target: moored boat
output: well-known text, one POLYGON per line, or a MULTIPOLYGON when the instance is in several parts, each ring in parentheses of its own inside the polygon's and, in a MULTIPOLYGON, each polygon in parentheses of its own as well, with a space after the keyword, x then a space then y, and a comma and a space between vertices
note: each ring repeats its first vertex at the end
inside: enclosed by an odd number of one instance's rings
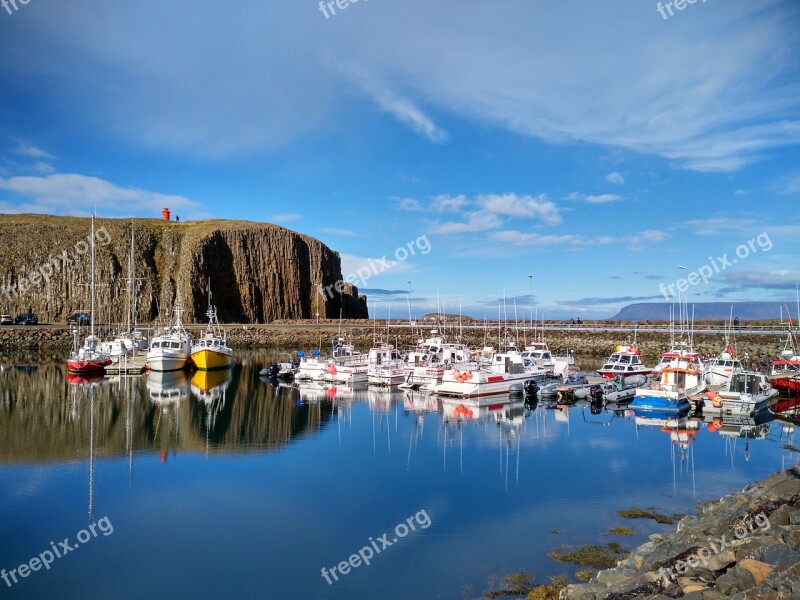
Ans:
POLYGON ((208 295, 209 303, 207 312, 208 322, 207 328, 202 336, 191 345, 191 359, 197 369, 206 370, 226 369, 233 366, 233 352, 227 343, 226 333, 219 323, 215 307, 211 303, 210 283, 208 295))
POLYGON ((523 383, 535 375, 525 370, 522 355, 516 351, 507 353, 496 353, 488 366, 471 363, 451 369, 445 370, 441 383, 434 386, 432 393, 442 396, 446 396, 462 398, 471 398, 509 392, 510 386, 515 383, 523 383))
POLYGON ((800 355, 796 352, 794 334, 790 331, 787 337, 784 348, 778 359, 772 361, 769 379, 772 386, 777 389, 795 392, 800 392, 800 355))
POLYGON ((617 345, 614 351, 597 372, 601 376, 611 379, 617 375, 629 376, 638 374, 649 375, 653 370, 645 366, 642 362, 638 347, 634 345, 617 345))
POLYGON ((735 353, 733 349, 730 345, 726 345, 725 349, 717 356, 705 362, 705 374, 706 380, 710 386, 721 386, 726 385, 732 374, 736 371, 743 369, 739 359, 735 357, 735 353))
POLYGON ((689 398, 704 391, 707 386, 701 370, 698 369, 691 356, 683 355, 674 358, 670 361, 669 365, 661 370, 660 380, 652 383, 650 387, 638 387, 630 405, 631 409, 677 412, 690 409, 689 398))
POLYGON ((152 371, 172 371, 185 369, 190 364, 192 348, 192 340, 191 336, 184 327, 181 319, 182 307, 178 301, 175 307, 175 324, 166 327, 161 335, 154 337, 147 353, 146 363, 152 371))
MULTIPOLYGON (((94 333, 95 311, 95 272, 96 258, 95 229, 95 214, 91 216, 91 279, 90 283, 91 303, 91 308, 89 321, 90 329, 89 335, 85 338, 84 343, 80 348, 75 347, 67 360, 67 368, 70 373, 80 374, 95 373, 103 373, 106 367, 112 363, 108 354, 102 351, 99 338, 94 333)), ((77 347, 77 327, 74 333, 74 343, 77 347)))
POLYGON ((719 390, 706 392, 702 402, 702 409, 704 413, 715 413, 751 415, 767 408, 771 399, 779 393, 771 386, 766 375, 757 372, 738 369, 731 374, 726 383, 725 387, 719 390))

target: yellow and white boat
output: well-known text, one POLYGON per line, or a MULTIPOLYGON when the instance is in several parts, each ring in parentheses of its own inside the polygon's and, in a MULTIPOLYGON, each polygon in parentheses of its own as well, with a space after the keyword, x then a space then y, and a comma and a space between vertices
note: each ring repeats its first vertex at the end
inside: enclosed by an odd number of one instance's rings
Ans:
POLYGON ((220 326, 216 314, 216 309, 210 304, 210 290, 209 292, 209 308, 207 314, 209 321, 206 332, 193 343, 191 350, 191 358, 197 369, 204 370, 226 369, 233 367, 233 351, 227 344, 226 335, 220 326))

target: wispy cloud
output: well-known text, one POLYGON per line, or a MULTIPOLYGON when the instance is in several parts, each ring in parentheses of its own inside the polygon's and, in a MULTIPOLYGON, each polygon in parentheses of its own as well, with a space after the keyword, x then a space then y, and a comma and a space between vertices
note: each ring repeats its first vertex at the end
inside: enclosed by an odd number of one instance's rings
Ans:
POLYGON ((56 157, 45 151, 34 146, 20 142, 17 147, 13 150, 14 154, 27 158, 31 158, 36 159, 50 161, 56 160, 56 157))
POLYGON ((302 219, 302 215, 295 213, 278 213, 280 214, 275 214, 268 218, 270 221, 276 223, 287 223, 294 222, 298 221, 302 219))
POLYGON ((592 204, 601 204, 619 201, 621 197, 615 194, 611 194, 589 195, 578 192, 573 192, 567 196, 567 200, 585 202, 592 204))
POLYGON ((434 143, 446 140, 449 134, 434 120, 434 114, 510 131, 551 143, 585 142, 673 159, 679 167, 706 171, 733 170, 800 143, 799 98, 796 83, 796 58, 800 42, 795 2, 772 0, 756 3, 716 3, 666 26, 651 5, 613 6, 595 3, 575 10, 519 3, 461 3, 414 0, 375 7, 333 27, 300 4, 284 3, 279 7, 248 2, 220 18, 215 3, 201 3, 189 13, 181 3, 159 6, 159 24, 135 19, 141 7, 125 4, 110 14, 96 1, 88 0, 66 13, 42 5, 23 28, 6 27, 2 44, 6 80, 21 80, 34 74, 45 86, 39 103, 72 119, 67 125, 87 124, 145 147, 208 156, 233 156, 282 147, 349 117, 348 127, 369 127, 356 106, 348 116, 347 106, 363 98, 434 143), (219 35, 223 31, 237 30, 237 36, 219 35), (31 47, 29 38, 45 41, 31 47))
POLYGON ((351 230, 343 229, 332 227, 323 227, 319 230, 328 234, 343 237, 361 237, 363 235, 351 230))
POLYGON ((401 198, 399 197, 392 197, 391 200, 395 202, 400 210, 411 212, 416 212, 424 210, 422 203, 418 200, 414 198, 406 197, 401 198))
POLYGON ((622 174, 618 172, 612 172, 605 176, 606 181, 614 185, 623 185, 626 180, 622 174))
POLYGON ((27 211, 53 214, 84 215, 98 208, 108 215, 158 215, 163 207, 168 207, 186 212, 188 218, 198 218, 205 215, 202 211, 200 204, 184 196, 164 194, 135 188, 123 187, 102 179, 78 174, 52 174, 45 176, 19 176, 7 178, 0 178, 0 190, 5 190, 20 197, 20 202, 8 201, 10 206, 23 208, 27 211))
POLYGON ((776 192, 782 195, 791 195, 800 194, 800 172, 796 172, 785 177, 776 183, 773 188, 776 192))
POLYGON ((479 196, 477 201, 487 212, 498 215, 529 219, 536 219, 548 224, 553 225, 561 223, 562 219, 557 206, 544 194, 534 197, 526 195, 522 196, 512 193, 508 193, 500 195, 494 194, 479 196))

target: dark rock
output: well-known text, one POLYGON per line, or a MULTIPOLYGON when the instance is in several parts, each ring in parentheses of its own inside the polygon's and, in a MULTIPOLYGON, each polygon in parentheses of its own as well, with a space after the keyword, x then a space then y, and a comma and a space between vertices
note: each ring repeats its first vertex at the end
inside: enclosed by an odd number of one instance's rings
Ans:
POLYGON ((715 583, 715 588, 724 594, 729 595, 752 588, 757 582, 751 573, 745 569, 740 567, 733 567, 724 574, 719 577, 715 583))
POLYGON ((767 564, 774 565, 791 560, 796 555, 787 544, 783 543, 772 544, 764 548, 761 560, 767 564))

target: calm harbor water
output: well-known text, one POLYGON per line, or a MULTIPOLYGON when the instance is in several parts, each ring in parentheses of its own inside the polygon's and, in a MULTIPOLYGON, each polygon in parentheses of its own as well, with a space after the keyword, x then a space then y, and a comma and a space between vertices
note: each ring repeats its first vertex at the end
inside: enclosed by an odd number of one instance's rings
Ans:
POLYGON ((438 401, 407 392, 309 386, 298 389, 261 382, 258 372, 274 358, 265 351, 240 352, 231 374, 147 376, 89 382, 69 381, 58 356, 4 356, 0 384, 0 569, 17 569, 16 579, 0 580, 3 598, 476 598, 489 588, 491 578, 523 569, 540 577, 574 573, 575 567, 553 562, 546 554, 558 545, 618 542, 629 548, 666 527, 650 521, 627 521, 615 515, 619 508, 652 507, 664 513, 690 513, 696 502, 717 497, 796 462, 798 456, 782 446, 793 443, 793 428, 781 422, 642 421, 627 411, 593 413, 590 406, 559 407, 543 401, 534 406, 500 396, 488 406, 438 401), (609 527, 634 525, 633 538, 609 536, 609 527), (73 550, 53 560, 44 552, 55 552, 64 540, 73 550), (22 577, 18 567, 24 563, 40 568, 22 577), (340 568, 346 560, 359 566, 340 568))

